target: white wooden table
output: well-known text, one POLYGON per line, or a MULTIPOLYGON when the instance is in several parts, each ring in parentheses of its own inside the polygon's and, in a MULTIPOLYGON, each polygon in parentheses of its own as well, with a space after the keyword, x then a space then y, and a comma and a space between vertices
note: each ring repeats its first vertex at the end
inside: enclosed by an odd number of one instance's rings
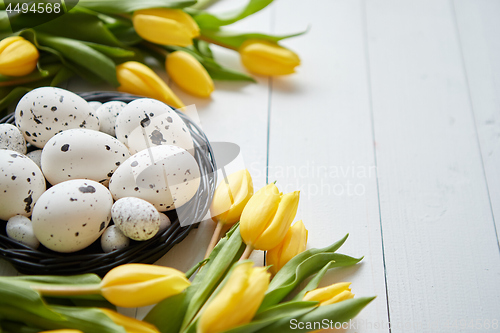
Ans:
MULTIPOLYGON (((282 33, 300 31, 310 26, 308 35, 283 42, 300 54, 303 62, 297 74, 282 78, 258 78, 259 84, 218 83, 210 101, 190 97, 173 87, 186 104, 196 104, 204 130, 212 141, 227 141, 239 144, 246 165, 252 174, 256 189, 275 179, 282 191, 302 190, 297 219, 302 219, 309 230, 309 248, 326 246, 349 232, 351 236, 340 252, 366 258, 356 267, 331 271, 325 278, 324 285, 340 281, 352 281, 353 293, 361 296, 378 295, 377 299, 353 321, 358 326, 346 332, 453 332, 500 331, 500 257, 498 231, 500 227, 500 18, 500 0, 279 0, 259 14, 236 24, 235 29, 282 33)), ((157 263, 186 270, 202 258, 214 226, 208 221, 157 263)), ((216 48, 217 58, 236 68, 242 68, 235 53, 216 48)), ((214 11, 233 8, 243 1, 225 0, 214 6, 214 11)), ((9 264, 0 261, 0 275, 17 274, 9 264)), ((148 309, 131 309, 125 312, 142 318, 148 309)), ((262 253, 253 255, 256 262, 262 262, 262 253)), ((68 88, 80 87, 73 81, 68 88)))

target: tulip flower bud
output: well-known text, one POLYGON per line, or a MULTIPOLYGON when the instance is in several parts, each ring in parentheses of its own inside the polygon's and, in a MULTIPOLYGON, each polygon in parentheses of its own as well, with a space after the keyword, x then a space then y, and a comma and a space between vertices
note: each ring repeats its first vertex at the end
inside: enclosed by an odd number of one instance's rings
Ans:
POLYGON ((39 53, 36 47, 30 42, 19 36, 15 36, 4 38, 0 43, 0 74, 10 76, 23 76, 32 72, 36 67, 39 56, 39 53))
POLYGON ((349 282, 341 282, 343 283, 338 283, 322 288, 315 289, 310 291, 305 294, 303 300, 306 301, 315 301, 320 302, 319 306, 322 306, 337 303, 354 297, 354 295, 349 287, 351 283, 349 282))
POLYGON ((251 176, 247 169, 240 170, 230 175, 219 184, 215 191, 213 200, 210 209, 213 221, 228 225, 232 225, 240 220, 241 213, 253 194, 253 185, 251 176))
POLYGON ((253 267, 253 262, 247 261, 235 267, 227 281, 220 291, 207 306, 201 315, 197 328, 197 333, 216 333, 225 331, 250 322, 261 304, 269 284, 270 274, 262 267, 253 267))
POLYGON ((276 247, 268 251, 266 255, 267 263, 268 265, 272 265, 270 268, 271 273, 274 275, 290 260, 297 255, 305 251, 307 243, 308 232, 302 221, 299 221, 289 228, 283 241, 276 247))
POLYGON ((139 36, 148 41, 158 44, 164 45, 187 46, 192 45, 192 39, 199 35, 199 27, 191 16, 185 12, 179 9, 168 9, 147 9, 135 11, 133 15, 133 24, 136 31, 139 36))
POLYGON ((132 318, 121 314, 115 311, 109 309, 101 308, 100 310, 107 316, 116 324, 123 327, 127 333, 160 333, 160 331, 153 325, 149 323, 132 318))
POLYGON ((101 293, 108 301, 117 306, 126 307, 139 307, 157 303, 162 300, 180 293, 190 285, 189 281, 182 272, 172 268, 143 264, 126 264, 117 267, 108 272, 102 280, 101 285, 101 293))
POLYGON ((297 54, 290 50, 269 41, 257 40, 248 40, 243 43, 239 49, 239 51, 243 65, 250 71, 256 74, 265 75, 285 75, 294 73, 296 66, 300 65, 300 59, 297 54))
POLYGON ((191 54, 183 51, 176 51, 167 55, 166 64, 166 69, 169 76, 178 86, 187 92, 195 96, 202 97, 209 97, 214 89, 214 84, 212 79, 206 70, 199 61, 194 58, 191 54))
POLYGON ((260 250, 271 250, 280 244, 283 240, 296 214, 299 200, 299 191, 292 192, 284 195, 280 193, 277 187, 273 183, 264 187, 255 193, 244 208, 240 220, 240 232, 243 239, 247 245, 260 250))
POLYGON ((120 84, 119 91, 157 99, 176 108, 181 108, 185 106, 182 102, 172 91, 166 84, 155 72, 145 65, 141 63, 133 61, 129 61, 116 66, 117 78, 120 84))

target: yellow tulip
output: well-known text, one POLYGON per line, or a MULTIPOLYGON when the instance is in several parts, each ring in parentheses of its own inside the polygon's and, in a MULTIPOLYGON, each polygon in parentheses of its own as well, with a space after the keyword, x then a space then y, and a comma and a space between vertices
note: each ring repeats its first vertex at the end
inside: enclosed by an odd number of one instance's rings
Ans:
POLYGON ((305 294, 303 300, 306 301, 315 301, 319 302, 319 305, 322 306, 337 303, 354 297, 354 295, 349 287, 351 283, 349 282, 341 282, 343 283, 338 283, 322 288, 315 289, 310 291, 305 294))
POLYGON ((133 17, 133 24, 136 31, 139 36, 146 40, 157 44, 166 45, 187 46, 192 45, 192 39, 199 35, 199 27, 191 16, 185 12, 179 9, 145 9, 134 12, 133 17))
POLYGON ((250 322, 254 316, 261 304, 269 284, 270 274, 262 267, 252 267, 253 263, 249 261, 241 264, 235 268, 225 284, 220 291, 202 312, 197 328, 197 333, 216 333, 225 331, 230 329, 250 322))
POLYGON ((209 97, 214 90, 214 84, 212 79, 206 70, 197 59, 196 59, 189 53, 182 51, 176 51, 167 55, 166 64, 166 69, 169 76, 178 86, 187 92, 195 96, 202 97, 209 97))
POLYGON ((76 329, 56 329, 58 330, 54 330, 39 332, 40 333, 85 333, 81 331, 76 329))
POLYGON ((160 331, 153 325, 149 323, 142 321, 126 316, 114 311, 109 309, 101 308, 100 310, 112 320, 116 324, 123 327, 127 333, 160 333, 160 331))
POLYGON ((250 71, 256 74, 265 75, 285 75, 294 73, 297 66, 300 65, 300 59, 297 54, 290 50, 269 41, 257 40, 248 40, 243 43, 239 49, 239 51, 243 65, 250 71))
POLYGON ((5 38, 0 43, 0 74, 10 76, 23 76, 32 72, 36 67, 39 56, 37 48, 30 42, 19 36, 14 36, 5 38))
POLYGON ((133 61, 128 61, 117 66, 116 68, 118 80, 120 84, 119 91, 152 98, 156 99, 177 108, 181 108, 185 106, 182 102, 172 91, 166 84, 155 72, 145 65, 141 63, 133 61))
POLYGON ((139 307, 157 303, 162 300, 180 293, 190 285, 189 281, 182 272, 172 268, 143 264, 126 264, 117 267, 108 272, 103 279, 100 286, 102 295, 110 302, 116 306, 127 307, 139 307))
POLYGON ((289 228, 283 241, 276 247, 270 250, 266 253, 267 264, 271 265, 270 270, 273 275, 277 273, 287 262, 300 253, 301 253, 306 249, 308 232, 302 221, 299 221, 289 228))
POLYGON ((244 208, 240 220, 240 233, 247 247, 254 248, 260 250, 271 250, 280 244, 283 240, 296 214, 299 200, 299 191, 286 194, 279 193, 278 189, 273 183, 264 187, 255 193, 244 208))

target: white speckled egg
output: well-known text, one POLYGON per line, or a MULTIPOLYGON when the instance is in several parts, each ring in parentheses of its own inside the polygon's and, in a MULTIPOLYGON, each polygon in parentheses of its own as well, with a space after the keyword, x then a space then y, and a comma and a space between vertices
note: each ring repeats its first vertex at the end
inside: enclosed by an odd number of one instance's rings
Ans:
POLYGON ((110 221, 113 201, 111 195, 106 187, 92 180, 77 179, 60 183, 47 190, 39 199, 33 210, 32 221, 35 234, 39 241, 46 247, 54 251, 67 253, 82 250, 97 240, 104 231, 110 221))
POLYGON ((108 253, 113 251, 120 250, 129 246, 130 242, 130 238, 126 237, 116 225, 110 225, 104 232, 101 237, 101 246, 104 252, 108 253))
POLYGON ((29 158, 41 169, 41 159, 42 149, 37 149, 32 151, 25 155, 29 158))
POLYGON ((128 159, 120 165, 111 178, 109 185, 110 190, 115 199, 133 196, 143 199, 151 203, 160 211, 165 211, 172 210, 183 205, 193 197, 198 189, 200 181, 200 173, 198 165, 193 156, 183 149, 175 146, 157 146, 137 153, 128 159))
POLYGON ((171 112, 175 112, 166 104, 157 100, 148 98, 140 98, 128 103, 121 111, 116 119, 115 130, 117 139, 127 145, 128 143, 128 136, 133 130, 144 125, 154 117, 171 112))
POLYGON ((89 179, 97 181, 106 185, 113 173, 123 161, 130 157, 127 147, 115 138, 107 134, 93 130, 83 129, 71 129, 62 132, 56 135, 48 141, 43 150, 41 158, 42 171, 47 179, 51 184, 56 184, 71 179, 89 179))
POLYGON ((46 186, 45 180, 39 167, 31 160, 24 155, 11 150, 0 150, 0 220, 8 220, 11 216, 19 215, 30 216, 35 203, 45 190, 46 186))
POLYGON ((56 134, 64 130, 75 128, 83 128, 99 130, 99 123, 91 106, 81 97, 69 91, 63 89, 52 87, 42 87, 33 90, 24 95, 17 105, 15 112, 15 118, 16 124, 23 134, 26 140, 33 145, 39 148, 43 148, 47 141, 56 134))
POLYGON ((155 236, 160 227, 160 214, 153 205, 146 201, 135 197, 125 197, 127 198, 122 198, 115 202, 111 210, 112 217, 114 222, 122 232, 126 236, 134 240, 141 241, 147 240, 155 236))
POLYGON ((162 213, 160 213, 160 227, 159 231, 160 233, 166 230, 171 224, 171 222, 169 218, 166 214, 162 213))
POLYGON ((100 128, 99 129, 100 131, 115 137, 115 129, 116 119, 118 115, 121 111, 127 104, 123 102, 119 101, 111 101, 101 105, 95 112, 96 117, 99 119, 100 128))
POLYGON ((12 150, 18 152, 22 154, 26 154, 27 149, 25 140, 20 130, 15 126, 11 124, 4 123, 0 125, 0 149, 5 149, 12 150))
POLYGON ((88 104, 95 110, 97 110, 102 104, 101 102, 97 101, 89 101, 88 104))
POLYGON ((25 216, 21 215, 16 215, 9 219, 6 225, 6 232, 9 238, 13 239, 34 249, 38 248, 40 244, 34 233, 31 220, 25 216))
POLYGON ((184 149, 193 154, 193 141, 191 135, 184 122, 176 112, 172 110, 170 112, 156 116, 142 123, 144 125, 136 128, 129 133, 127 145, 132 154, 136 153, 150 147, 165 145, 173 145, 184 149))

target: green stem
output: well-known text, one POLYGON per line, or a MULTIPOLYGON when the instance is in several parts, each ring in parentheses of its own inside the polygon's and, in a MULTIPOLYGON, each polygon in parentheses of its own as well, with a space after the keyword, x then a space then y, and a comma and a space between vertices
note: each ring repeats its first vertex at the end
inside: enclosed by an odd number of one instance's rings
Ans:
POLYGON ((210 43, 226 48, 236 51, 239 49, 233 46, 227 45, 203 35, 201 35, 197 37, 197 39, 205 41, 209 43, 210 43))
POLYGON ((35 290, 46 296, 75 296, 84 295, 101 294, 100 284, 92 284, 90 285, 31 285, 30 287, 35 290))

